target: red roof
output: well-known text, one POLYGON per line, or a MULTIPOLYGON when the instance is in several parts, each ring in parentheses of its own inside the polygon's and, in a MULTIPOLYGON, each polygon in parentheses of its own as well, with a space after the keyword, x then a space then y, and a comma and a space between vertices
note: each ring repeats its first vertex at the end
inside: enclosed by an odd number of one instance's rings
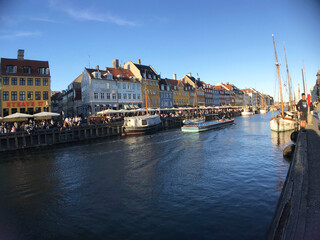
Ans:
POLYGON ((49 68, 49 64, 48 61, 24 60, 12 59, 5 58, 1 58, 1 72, 3 76, 43 76, 50 77, 50 71, 49 74, 41 74, 40 75, 39 68, 49 68), (17 72, 15 73, 6 73, 6 66, 10 65, 18 67, 17 68, 17 72), (29 74, 23 73, 23 67, 31 67, 31 74, 29 74))
MULTIPOLYGON (((135 82, 129 78, 132 77, 134 77, 134 74, 128 69, 123 69, 109 68, 105 68, 105 70, 99 70, 99 71, 101 74, 101 78, 102 80, 106 80, 108 78, 105 76, 107 73, 111 73, 113 75, 113 79, 117 81, 120 81, 135 82), (121 78, 119 77, 121 74, 121 78)), ((91 78, 95 78, 94 77, 92 74, 92 73, 97 71, 97 69, 86 69, 90 75, 91 78)))

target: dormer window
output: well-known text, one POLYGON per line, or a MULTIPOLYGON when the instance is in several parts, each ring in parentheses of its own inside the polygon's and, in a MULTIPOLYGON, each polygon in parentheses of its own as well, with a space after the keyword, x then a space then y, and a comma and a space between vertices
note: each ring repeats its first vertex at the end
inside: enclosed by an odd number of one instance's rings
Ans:
POLYGON ((145 78, 145 74, 143 72, 142 74, 142 78, 145 78))
POLYGON ((148 78, 151 79, 151 74, 148 74, 148 78))
POLYGON ((9 65, 7 65, 6 68, 6 73, 16 73, 17 71, 17 66, 9 65))
POLYGON ((23 74, 31 74, 31 67, 27 66, 23 66, 25 67, 22 67, 23 74))
POLYGON ((156 75, 153 75, 153 79, 156 79, 156 75))
POLYGON ((161 85, 161 89, 163 92, 164 88, 164 85, 161 85))
POLYGON ((111 73, 107 73, 107 79, 109 80, 113 80, 113 75, 111 73))
POLYGON ((40 67, 39 69, 39 73, 42 75, 48 75, 49 73, 49 68, 40 67))
POLYGON ((167 91, 170 91, 170 87, 168 85, 167 87, 167 91))

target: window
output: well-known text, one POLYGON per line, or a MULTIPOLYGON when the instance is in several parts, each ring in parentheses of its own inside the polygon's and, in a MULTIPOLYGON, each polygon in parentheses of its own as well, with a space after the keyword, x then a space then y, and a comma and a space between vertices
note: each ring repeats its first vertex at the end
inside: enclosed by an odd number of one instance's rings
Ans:
POLYGON ((23 73, 26 74, 31 74, 31 67, 25 66, 23 68, 23 73))
POLYGON ((20 78, 20 85, 25 85, 25 79, 24 78, 20 78))
POLYGON ((11 99, 12 101, 16 101, 17 99, 17 92, 16 91, 12 91, 11 94, 11 99))
POLYGON ((45 107, 43 108, 44 112, 49 112, 49 107, 45 107))
POLYGON ((136 94, 133 94, 133 99, 136 99, 136 94))
POLYGON ((3 80, 3 85, 9 85, 9 78, 8 77, 4 77, 3 80))
POLYGON ((27 81, 27 85, 32 86, 33 84, 33 78, 28 78, 27 81))
POLYGON ((149 74, 148 73, 148 78, 151 79, 151 75, 149 74))
POLYGON ((9 92, 8 91, 4 91, 3 94, 3 101, 9 101, 9 92))
POLYGON ((42 75, 48 74, 47 68, 42 67, 40 68, 39 69, 39 73, 42 75))
POLYGON ((19 93, 19 100, 21 101, 25 101, 25 92, 23 91, 19 93))
POLYGON ((36 107, 35 109, 35 113, 37 113, 41 112, 41 107, 36 107))
POLYGON ((126 89, 126 85, 127 84, 123 83, 123 89, 126 89))
POLYGON ((20 113, 25 113, 25 108, 20 108, 20 113))
POLYGON ((137 99, 140 99, 140 94, 138 94, 137 97, 137 99))
POLYGON ((98 99, 98 93, 94 93, 94 98, 95 100, 98 99))
POLYGON ((43 94, 43 100, 48 100, 48 91, 44 91, 43 94))
POLYGON ((18 78, 14 77, 12 78, 11 79, 11 84, 13 85, 17 85, 17 79, 18 78))
POLYGON ((16 73, 17 71, 17 67, 12 65, 7 65, 6 68, 6 73, 16 73))
POLYGON ((11 114, 17 113, 17 108, 12 108, 11 110, 11 114))
POLYGON ((118 93, 118 99, 121 99, 121 93, 118 93))
POLYGON ((27 92, 27 100, 33 100, 33 92, 31 91, 32 92, 27 92))
POLYGON ((9 110, 10 109, 6 108, 4 109, 3 110, 3 115, 2 116, 4 117, 8 115, 9 115, 9 110))
POLYGON ((132 84, 132 89, 135 90, 135 84, 132 84))
POLYGON ((34 114, 34 109, 32 108, 27 108, 27 114, 34 114))
POLYGON ((127 99, 127 94, 125 92, 123 95, 124 100, 125 99, 127 99))
POLYGON ((110 100, 110 93, 108 93, 106 95, 108 100, 109 98, 110 100))
POLYGON ((35 94, 35 100, 41 100, 41 92, 40 91, 36 91, 35 94))
POLYGON ((101 93, 100 96, 101 99, 104 99, 104 93, 101 93))
POLYGON ((128 99, 131 99, 131 94, 128 94, 128 99))
POLYGON ((110 88, 110 84, 108 83, 106 83, 106 89, 109 89, 110 88))
POLYGON ((114 99, 116 99, 116 94, 114 93, 112 93, 112 99, 116 100, 114 99))
POLYGON ((35 84, 36 86, 40 86, 41 84, 41 79, 40 78, 36 78, 35 80, 35 84))
POLYGON ((48 86, 48 80, 49 79, 45 78, 43 80, 43 86, 48 86))

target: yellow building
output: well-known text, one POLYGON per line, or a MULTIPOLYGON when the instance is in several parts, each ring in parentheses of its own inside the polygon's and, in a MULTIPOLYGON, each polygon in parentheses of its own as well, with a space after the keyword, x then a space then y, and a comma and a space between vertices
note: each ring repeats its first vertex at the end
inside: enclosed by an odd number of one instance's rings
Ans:
POLYGON ((1 112, 0 113, 3 117, 17 112, 22 113, 34 114, 35 113, 45 111, 51 111, 50 104, 51 99, 50 80, 50 74, 48 61, 42 61, 28 60, 24 59, 24 50, 18 50, 18 59, 13 59, 1 58, 1 62, 0 101, 1 112))
POLYGON ((159 80, 158 74, 152 67, 152 66, 141 65, 141 62, 139 58, 138 63, 139 64, 136 64, 131 61, 125 64, 123 68, 129 69, 141 83, 141 89, 143 102, 143 106, 146 107, 145 87, 147 90, 148 107, 158 108, 160 107, 159 80), (145 83, 145 78, 146 80, 146 86, 145 83))
POLYGON ((173 106, 178 107, 188 106, 190 102, 189 95, 189 93, 186 88, 187 88, 186 84, 183 81, 179 80, 167 79, 173 93, 173 106))

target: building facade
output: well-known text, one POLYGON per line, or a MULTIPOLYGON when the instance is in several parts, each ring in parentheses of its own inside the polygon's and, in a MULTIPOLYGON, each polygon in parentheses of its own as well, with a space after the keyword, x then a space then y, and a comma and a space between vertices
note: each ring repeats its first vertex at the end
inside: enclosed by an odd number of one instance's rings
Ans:
POLYGON ((24 50, 18 50, 18 55, 17 59, 1 58, 1 70, 0 74, 1 78, 0 87, 1 102, 0 106, 1 110, 0 115, 4 117, 5 116, 16 113, 15 112, 32 114, 45 111, 51 111, 51 91, 50 87, 51 83, 49 65, 48 61, 44 61, 28 60, 24 59, 24 50))
POLYGON ((207 84, 205 85, 204 85, 205 101, 205 106, 213 106, 214 104, 213 96, 214 90, 214 89, 211 85, 207 84))
POLYGON ((160 106, 159 84, 159 78, 158 73, 154 70, 155 69, 151 66, 142 65, 140 59, 139 59, 137 64, 130 61, 129 62, 124 64, 124 68, 130 70, 139 81, 140 81, 141 85, 141 90, 143 102, 143 106, 146 107, 146 102, 145 91, 147 95, 147 99, 148 107, 159 108, 160 106))
POLYGON ((160 79, 160 83, 159 81, 160 87, 160 92, 159 90, 160 98, 160 107, 161 109, 166 108, 172 108, 173 106, 173 93, 171 90, 171 88, 167 80, 168 79, 160 79))
POLYGON ((95 114, 100 111, 106 109, 118 109, 118 102, 117 95, 118 91, 117 86, 117 82, 113 79, 113 75, 109 72, 104 70, 100 70, 98 65, 95 69, 91 69, 85 68, 83 72, 83 76, 81 84, 81 88, 82 92, 81 94, 82 98, 83 114, 87 116, 88 115, 95 114))
POLYGON ((170 79, 166 79, 170 86, 171 90, 173 94, 173 106, 175 107, 179 107, 188 106, 189 104, 189 93, 186 88, 187 88, 187 86, 183 81, 179 80, 170 79))

